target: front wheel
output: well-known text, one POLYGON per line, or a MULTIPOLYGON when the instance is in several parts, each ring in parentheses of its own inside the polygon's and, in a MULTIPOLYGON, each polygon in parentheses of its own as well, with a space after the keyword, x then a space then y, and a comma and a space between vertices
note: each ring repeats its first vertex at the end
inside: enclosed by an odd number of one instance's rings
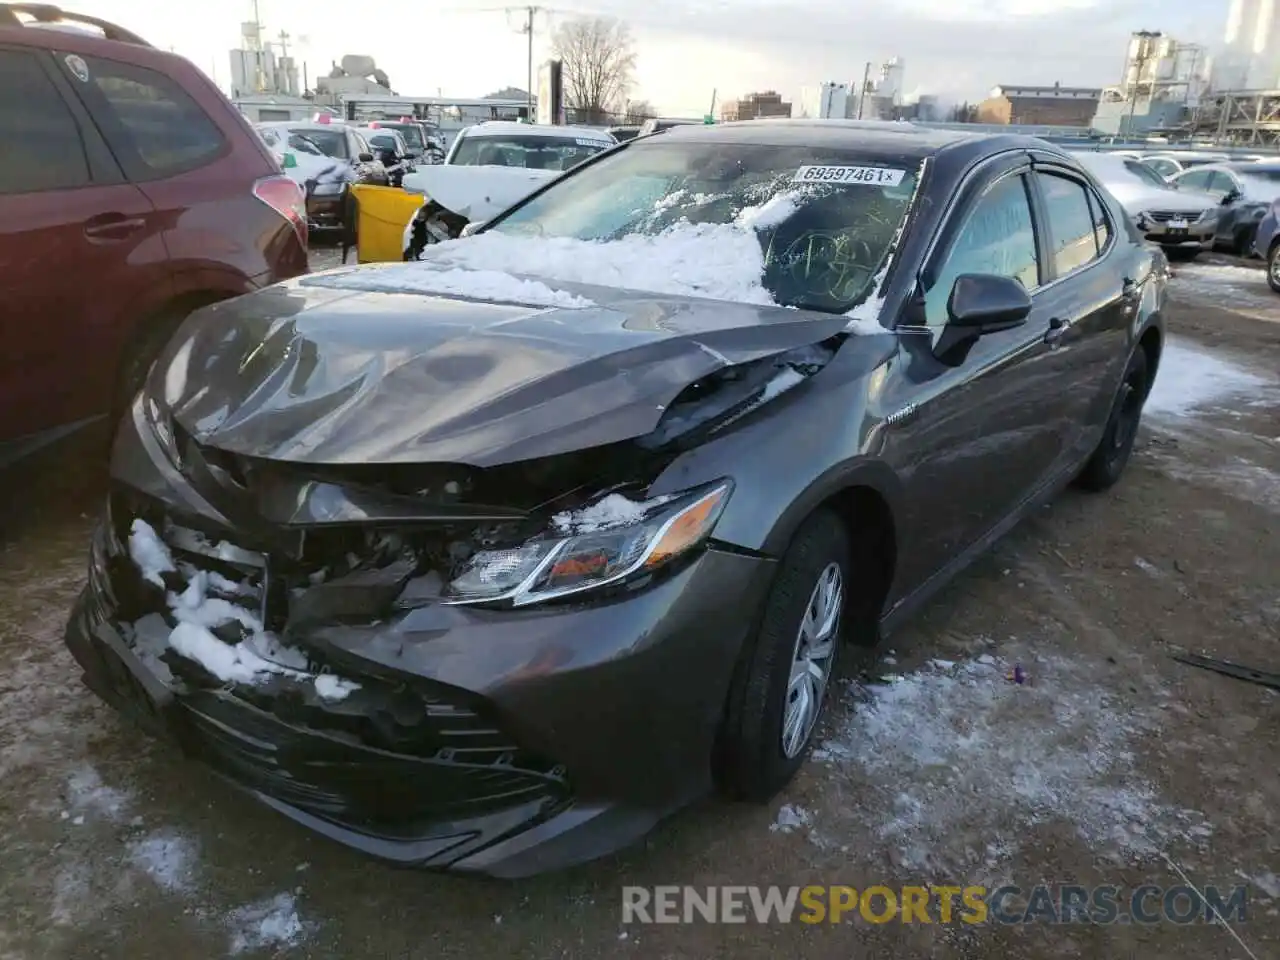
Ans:
POLYGON ((722 735, 721 782, 727 793, 744 800, 767 801, 790 781, 803 762, 826 700, 843 640, 843 616, 852 584, 849 540, 839 516, 822 509, 803 523, 781 560, 756 635, 744 653, 735 676, 722 735))
POLYGON ((1269 251, 1267 259, 1267 280, 1270 287, 1274 292, 1280 293, 1280 242, 1273 242, 1269 251))
POLYGON ((1113 486, 1123 474, 1131 455, 1148 389, 1148 367, 1145 351, 1139 346, 1130 359, 1110 414, 1102 439, 1076 481, 1077 485, 1088 491, 1101 492, 1113 486))

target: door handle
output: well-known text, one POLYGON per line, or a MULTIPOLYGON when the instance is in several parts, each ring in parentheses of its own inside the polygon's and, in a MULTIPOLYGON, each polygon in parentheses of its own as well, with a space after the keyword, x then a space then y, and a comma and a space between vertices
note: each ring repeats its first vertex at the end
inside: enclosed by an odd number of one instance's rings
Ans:
POLYGON ((1065 335, 1070 326, 1070 322, 1060 317, 1052 317, 1049 321, 1049 328, 1044 337, 1044 342, 1052 346, 1057 345, 1065 335))
POLYGON ((83 231, 85 236, 92 240, 112 241, 124 239, 143 229, 147 223, 142 217, 128 217, 120 213, 108 213, 92 217, 84 223, 83 231))

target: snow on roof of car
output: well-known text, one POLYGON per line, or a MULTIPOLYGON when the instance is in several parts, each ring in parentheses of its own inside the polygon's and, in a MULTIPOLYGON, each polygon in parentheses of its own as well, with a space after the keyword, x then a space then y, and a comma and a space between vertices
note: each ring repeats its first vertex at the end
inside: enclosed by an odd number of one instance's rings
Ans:
POLYGON ((616 142, 610 133, 594 128, 554 125, 542 125, 522 123, 513 121, 485 121, 462 130, 461 135, 468 138, 477 137, 506 137, 513 136, 544 137, 550 139, 568 139, 583 138, 609 143, 616 142))

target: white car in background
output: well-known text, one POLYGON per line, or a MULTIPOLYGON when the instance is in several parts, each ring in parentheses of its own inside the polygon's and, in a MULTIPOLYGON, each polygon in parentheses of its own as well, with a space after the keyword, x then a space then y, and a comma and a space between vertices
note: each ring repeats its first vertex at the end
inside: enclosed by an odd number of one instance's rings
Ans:
POLYGON ((1228 155, 1220 153, 1189 151, 1172 151, 1142 154, 1140 159, 1157 172, 1162 178, 1168 179, 1182 172, 1205 164, 1221 162, 1230 159, 1228 155))
POLYGON ((443 164, 424 166, 404 176, 403 189, 424 194, 425 202, 405 229, 406 258, 415 260, 427 244, 458 237, 469 223, 484 221, 505 210, 563 172, 618 143, 609 132, 594 128, 552 125, 535 125, 511 121, 489 121, 464 128, 456 137, 443 164))
POLYGON ((1080 151, 1072 155, 1113 195, 1148 241, 1159 244, 1170 259, 1190 260, 1213 247, 1218 226, 1219 202, 1206 192, 1176 188, 1164 180, 1143 161, 1112 153, 1080 151))

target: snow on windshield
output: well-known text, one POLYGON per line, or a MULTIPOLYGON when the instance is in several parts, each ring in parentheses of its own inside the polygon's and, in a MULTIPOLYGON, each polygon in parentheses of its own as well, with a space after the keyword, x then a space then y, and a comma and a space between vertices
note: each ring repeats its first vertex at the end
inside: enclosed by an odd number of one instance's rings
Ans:
POLYGON ((461 266, 521 271, 540 277, 666 293, 848 313, 871 296, 884 272, 909 208, 917 181, 918 162, 889 163, 830 148, 670 140, 634 143, 561 180, 499 220, 490 229, 461 243, 434 248, 426 256, 461 266))

